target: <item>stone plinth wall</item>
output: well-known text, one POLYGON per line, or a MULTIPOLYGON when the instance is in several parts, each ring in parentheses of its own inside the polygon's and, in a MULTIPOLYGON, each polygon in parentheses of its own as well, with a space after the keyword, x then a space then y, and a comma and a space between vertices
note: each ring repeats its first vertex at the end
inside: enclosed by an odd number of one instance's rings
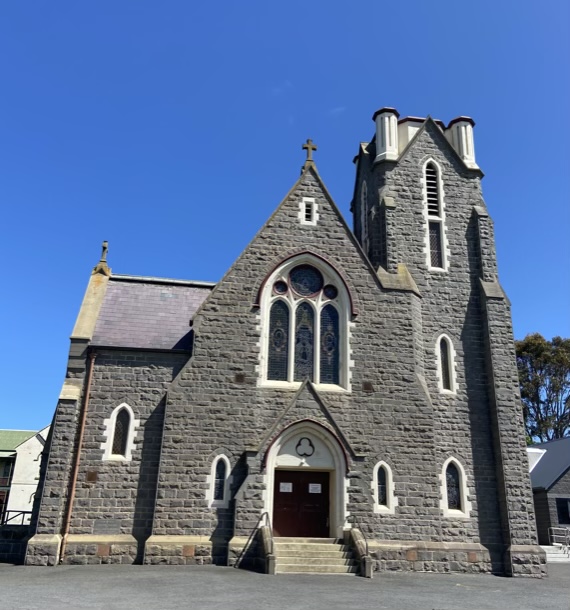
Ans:
POLYGON ((146 541, 144 563, 148 565, 205 565, 214 563, 219 564, 224 564, 228 545, 202 536, 152 536, 146 541))

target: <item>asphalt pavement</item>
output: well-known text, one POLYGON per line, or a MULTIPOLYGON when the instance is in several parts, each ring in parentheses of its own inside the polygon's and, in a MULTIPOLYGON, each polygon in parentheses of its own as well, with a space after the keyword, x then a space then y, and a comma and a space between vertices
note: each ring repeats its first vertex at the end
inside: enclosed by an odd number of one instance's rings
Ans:
POLYGON ((336 609, 443 610, 495 609, 506 610, 570 610, 570 564, 550 564, 548 577, 543 579, 509 578, 481 575, 410 573, 375 573, 373 580, 347 575, 286 575, 268 576, 231 568, 208 566, 136 566, 118 565, 96 566, 62 566, 51 568, 0 565, 0 606, 2 610, 102 609, 109 610, 152 609, 249 610, 332 610, 336 609))

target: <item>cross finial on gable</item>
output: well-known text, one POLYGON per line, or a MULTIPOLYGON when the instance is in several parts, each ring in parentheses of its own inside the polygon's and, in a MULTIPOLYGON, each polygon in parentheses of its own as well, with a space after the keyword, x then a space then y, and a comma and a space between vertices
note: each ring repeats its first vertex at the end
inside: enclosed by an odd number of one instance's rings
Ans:
POLYGON ((312 140, 311 139, 307 139, 306 143, 302 145, 302 149, 307 151, 307 157, 305 161, 304 168, 306 167, 314 162, 313 160, 312 153, 317 150, 317 146, 313 144, 312 140))
POLYGON ((99 263, 95 266, 93 270, 93 274, 100 273, 104 275, 110 276, 112 270, 108 266, 107 262, 108 242, 103 240, 102 247, 102 252, 101 257, 99 263))

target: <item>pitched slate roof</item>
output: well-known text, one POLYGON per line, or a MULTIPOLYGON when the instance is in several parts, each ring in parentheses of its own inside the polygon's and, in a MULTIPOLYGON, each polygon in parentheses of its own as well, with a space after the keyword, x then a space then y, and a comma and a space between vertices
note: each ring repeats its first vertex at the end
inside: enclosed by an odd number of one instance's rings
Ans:
POLYGON ((36 434, 37 430, 0 430, 0 457, 9 457, 15 454, 16 447, 36 434))
POLYGON ((570 467, 570 437, 556 440, 545 443, 533 445, 533 447, 545 450, 545 452, 533 469, 530 474, 533 489, 544 489, 548 491, 556 482, 570 467))
POLYGON ((91 345, 98 346, 154 349, 176 349, 185 350, 190 348, 190 321, 215 284, 203 282, 194 282, 156 278, 114 275, 109 280, 102 306, 97 320, 91 345))

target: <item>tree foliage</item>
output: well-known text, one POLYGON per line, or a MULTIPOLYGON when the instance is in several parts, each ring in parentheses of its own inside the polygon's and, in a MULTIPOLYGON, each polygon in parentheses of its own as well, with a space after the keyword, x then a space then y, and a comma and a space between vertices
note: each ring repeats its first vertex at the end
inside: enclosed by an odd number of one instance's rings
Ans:
POLYGON ((535 334, 527 335, 522 341, 516 341, 517 363, 527 436, 534 442, 544 442, 570 435, 570 340, 556 337, 549 341, 536 332, 535 334))

